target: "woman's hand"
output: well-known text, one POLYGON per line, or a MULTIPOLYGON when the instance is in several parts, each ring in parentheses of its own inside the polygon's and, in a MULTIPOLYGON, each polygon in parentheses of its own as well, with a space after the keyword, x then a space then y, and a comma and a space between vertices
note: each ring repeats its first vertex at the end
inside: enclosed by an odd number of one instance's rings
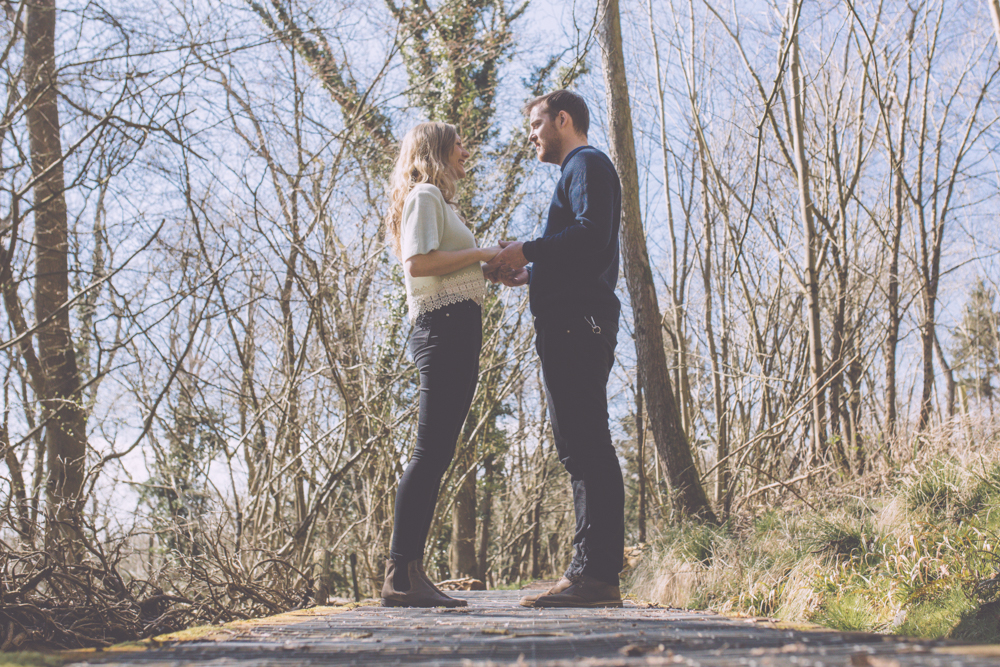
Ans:
POLYGON ((497 245, 478 249, 481 253, 480 261, 485 262, 489 262, 503 249, 501 245, 497 245))

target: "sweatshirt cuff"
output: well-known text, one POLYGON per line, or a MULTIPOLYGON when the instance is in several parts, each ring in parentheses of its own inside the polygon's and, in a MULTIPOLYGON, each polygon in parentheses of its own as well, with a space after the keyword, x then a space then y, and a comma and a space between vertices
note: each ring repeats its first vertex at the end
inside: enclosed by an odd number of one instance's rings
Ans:
POLYGON ((531 241, 523 242, 522 247, 522 252, 525 258, 530 262, 534 262, 536 258, 537 240, 533 240, 531 241))

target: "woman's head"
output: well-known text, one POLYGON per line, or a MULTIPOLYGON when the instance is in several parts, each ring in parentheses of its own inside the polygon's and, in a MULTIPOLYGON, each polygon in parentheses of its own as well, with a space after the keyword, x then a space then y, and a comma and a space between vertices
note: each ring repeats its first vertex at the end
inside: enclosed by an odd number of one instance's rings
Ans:
POLYGON ((415 185, 425 183, 435 185, 449 203, 454 199, 457 180, 465 176, 464 162, 469 156, 462 146, 456 128, 448 123, 428 122, 413 127, 405 136, 400 147, 400 152, 390 179, 390 205, 385 221, 388 242, 396 255, 400 253, 400 234, 403 205, 408 194, 415 185))

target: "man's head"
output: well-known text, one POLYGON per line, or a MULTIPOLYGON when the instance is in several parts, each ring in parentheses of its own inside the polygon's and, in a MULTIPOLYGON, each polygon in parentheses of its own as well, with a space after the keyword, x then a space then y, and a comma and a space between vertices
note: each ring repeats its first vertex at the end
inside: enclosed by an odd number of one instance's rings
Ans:
POLYGON ((529 119, 530 130, 529 141, 536 146, 536 152, 540 161, 559 165, 567 153, 575 147, 586 144, 590 118, 587 104, 578 94, 565 90, 560 90, 533 99, 525 105, 524 110, 529 119))

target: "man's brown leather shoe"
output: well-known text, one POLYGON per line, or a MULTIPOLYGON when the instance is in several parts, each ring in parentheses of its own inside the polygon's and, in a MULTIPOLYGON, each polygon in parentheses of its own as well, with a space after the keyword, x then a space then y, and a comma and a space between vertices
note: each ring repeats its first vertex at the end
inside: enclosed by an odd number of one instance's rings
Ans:
POLYGON ((587 575, 581 575, 571 578, 569 586, 559 591, 553 592, 554 588, 535 599, 531 606, 538 608, 569 607, 622 607, 623 603, 621 598, 619 586, 604 582, 587 575))
POLYGON ((572 585, 572 581, 564 575, 558 582, 546 591, 540 592, 535 594, 522 597, 519 602, 520 606, 530 607, 534 607, 537 600, 542 596, 559 593, 567 589, 572 585))
POLYGON ((381 593, 381 605, 388 607, 462 607, 467 606, 467 601, 450 597, 438 590, 423 572, 422 565, 419 561, 411 561, 406 564, 408 577, 410 585, 408 591, 395 591, 393 584, 396 562, 392 560, 386 560, 386 574, 381 593))

